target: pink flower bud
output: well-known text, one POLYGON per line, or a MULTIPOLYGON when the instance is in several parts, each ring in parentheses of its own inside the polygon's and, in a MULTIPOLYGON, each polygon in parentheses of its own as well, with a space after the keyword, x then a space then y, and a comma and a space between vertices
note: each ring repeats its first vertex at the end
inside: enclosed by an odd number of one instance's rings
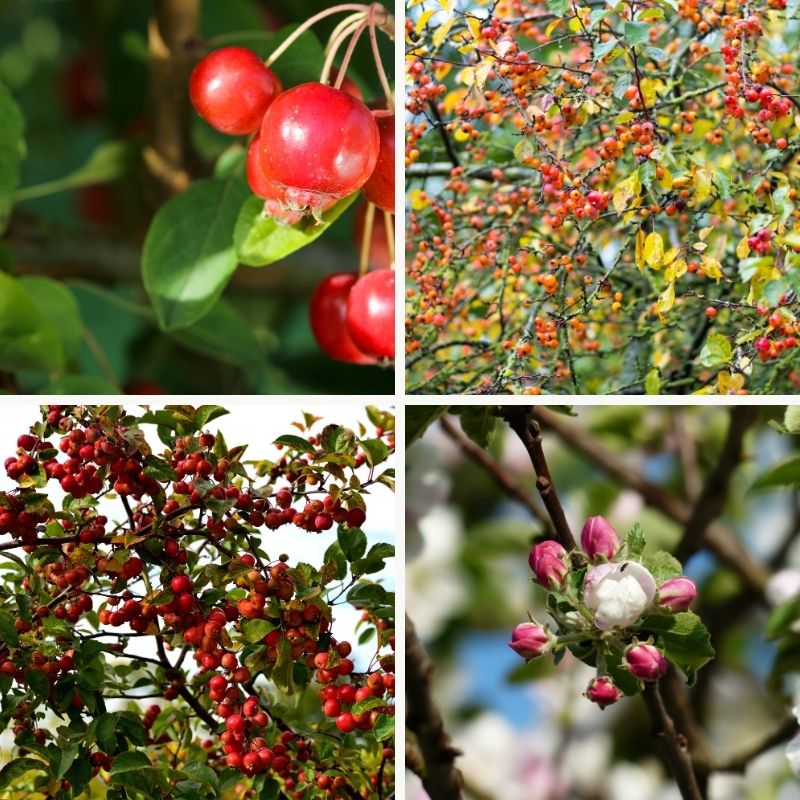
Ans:
POLYGON ((568 567, 565 561, 566 551, 559 543, 553 540, 547 540, 534 546, 531 550, 529 557, 529 564, 536 577, 537 582, 546 588, 557 588, 561 586, 568 571, 568 567))
POLYGON ((584 695, 590 700, 595 703, 603 709, 619 700, 622 694, 610 678, 605 676, 592 679, 584 695))
POLYGON ((628 647, 625 654, 625 667, 636 677, 648 681, 655 681, 666 673, 667 667, 667 661, 660 651, 654 646, 646 643, 635 643, 628 647))
POLYGON ((541 655, 548 651, 551 646, 551 637, 541 625, 531 622, 518 624, 512 633, 512 639, 509 645, 516 653, 528 661, 541 655))
POLYGON ((688 577, 682 576, 671 579, 660 585, 658 592, 658 605, 664 609, 671 612, 677 612, 686 611, 698 593, 695 584, 688 577))
POLYGON ((603 556, 609 560, 613 559, 620 547, 621 542, 618 534, 608 521, 603 517, 598 515, 589 518, 584 524, 581 535, 581 543, 582 547, 592 560, 596 560, 598 556, 603 556))

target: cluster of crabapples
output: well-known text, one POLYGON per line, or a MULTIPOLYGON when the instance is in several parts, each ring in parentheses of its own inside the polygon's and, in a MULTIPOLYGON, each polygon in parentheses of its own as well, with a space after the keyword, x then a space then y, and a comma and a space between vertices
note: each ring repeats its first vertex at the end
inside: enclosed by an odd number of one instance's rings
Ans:
POLYGON ((636 626, 646 614, 674 614, 687 610, 697 593, 694 583, 685 576, 675 576, 658 584, 648 569, 640 561, 623 558, 625 547, 612 525, 601 516, 593 516, 586 521, 581 534, 581 549, 568 553, 562 545, 551 539, 534 545, 529 556, 529 565, 538 584, 557 595, 561 603, 548 606, 557 624, 557 632, 533 620, 516 625, 509 646, 527 661, 547 653, 558 653, 566 647, 578 643, 596 653, 597 673, 588 686, 584 696, 603 708, 619 700, 623 693, 610 673, 615 669, 631 674, 639 683, 656 681, 666 673, 668 663, 663 651, 650 637, 643 641, 637 637, 643 633, 636 626))
MULTIPOLYGON (((218 739, 204 742, 212 762, 233 767, 250 776, 269 771, 282 779, 287 791, 306 780, 335 798, 350 782, 318 764, 313 745, 271 715, 252 685, 256 676, 236 652, 230 635, 252 620, 264 620, 268 631, 258 643, 264 647, 259 669, 274 667, 281 658, 300 663, 319 682, 322 711, 343 734, 373 729, 378 714, 394 715, 394 655, 379 655, 368 673, 356 673, 350 643, 331 636, 332 611, 326 602, 300 599, 287 556, 267 565, 251 552, 230 555, 227 583, 232 582, 238 594, 207 602, 187 570, 189 537, 202 535, 210 544, 260 526, 272 529, 291 523, 314 533, 330 529, 334 523, 357 528, 367 519, 363 503, 352 504, 338 491, 293 507, 296 490, 313 486, 319 478, 302 470, 311 462, 308 453, 292 459, 287 455, 271 465, 270 480, 287 482, 266 498, 232 483, 238 472, 235 451, 215 452, 216 437, 210 433, 177 437, 167 460, 176 478, 165 486, 145 473, 145 448, 126 426, 101 417, 84 416, 80 407, 48 406, 46 421, 51 438, 62 437, 57 445, 32 433, 19 436, 17 454, 5 461, 7 475, 21 484, 19 489, 0 493, 0 533, 8 533, 25 552, 59 548, 59 556, 39 562, 21 584, 34 598, 29 622, 17 618, 16 631, 38 639, 49 616, 74 624, 96 609, 98 622, 108 630, 126 626, 139 635, 159 634, 183 645, 197 664, 198 677, 223 728, 218 739), (42 485, 55 479, 74 500, 112 490, 127 500, 128 522, 116 527, 90 503, 73 509, 71 513, 57 512, 44 494, 25 484, 36 476, 42 485), (136 590, 144 573, 152 582, 154 566, 159 568, 160 590, 146 583, 147 595, 136 590), (198 529, 188 519, 199 509, 209 512, 198 529), (142 496, 161 497, 160 512, 142 496), (376 698, 363 712, 352 705, 376 698), (130 508, 128 497, 141 502, 130 508)), ((52 703, 56 681, 76 668, 72 649, 48 656, 35 647, 11 649, 0 644, 0 672, 27 686, 30 669, 42 673, 50 683, 52 703)), ((168 701, 187 694, 187 677, 183 669, 166 669, 161 694, 168 701)), ((363 612, 366 623, 376 625, 381 643, 394 649, 393 624, 363 612)), ((44 737, 21 705, 15 732, 32 729, 38 738, 44 737)), ((109 769, 112 757, 98 751, 90 756, 94 769, 109 769)), ((153 705, 142 720, 149 731, 160 709, 153 705)), ((77 692, 69 702, 76 709, 84 705, 77 692)), ((309 444, 320 446, 321 436, 308 435, 309 444)), ((377 434, 391 440, 393 434, 378 427, 377 434)), ((108 652, 122 651, 122 644, 111 644, 108 652)), ((364 453, 359 451, 355 464, 364 464, 364 453)))
MULTIPOLYGON (((190 78, 189 91, 195 110, 210 126, 233 136, 250 136, 246 161, 246 174, 251 191, 265 202, 264 213, 287 225, 298 225, 310 214, 318 223, 337 202, 361 190, 368 204, 363 212, 366 222, 359 238, 371 247, 376 216, 384 217, 384 236, 392 236, 391 216, 395 211, 394 182, 395 114, 380 102, 366 104, 357 86, 339 72, 335 87, 321 82, 307 82, 283 90, 280 80, 253 50, 232 46, 212 51, 197 64, 190 78)), ((389 263, 366 272, 368 260, 362 260, 361 271, 330 274, 316 288, 309 307, 311 328, 322 350, 333 359, 356 364, 374 364, 394 359, 394 273, 389 263)))

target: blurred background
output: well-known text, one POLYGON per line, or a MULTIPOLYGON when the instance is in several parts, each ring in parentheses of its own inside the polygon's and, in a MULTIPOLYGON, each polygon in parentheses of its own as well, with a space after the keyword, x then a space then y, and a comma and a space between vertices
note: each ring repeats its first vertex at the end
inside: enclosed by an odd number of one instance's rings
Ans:
MULTIPOLYGON (((545 622, 545 591, 532 582, 526 556, 542 526, 520 502, 510 499, 485 469, 464 453, 471 446, 456 417, 445 413, 407 452, 407 608, 435 667, 433 692, 455 746, 464 753, 456 762, 464 774, 467 798, 474 800, 668 800, 681 797, 660 761, 660 745, 651 737, 649 716, 640 697, 627 698, 603 711, 581 696, 594 671, 568 654, 557 667, 546 657, 525 665, 507 645, 512 628, 530 613, 545 622)), ((708 787, 711 800, 800 799, 800 783, 791 771, 783 747, 795 731, 789 710, 800 669, 799 636, 790 627, 799 615, 800 571, 798 492, 800 469, 798 437, 781 431, 783 407, 762 408, 745 439, 745 459, 736 466, 721 522, 733 530, 770 577, 764 593, 754 592, 705 549, 686 562, 685 573, 697 582, 700 594, 693 607, 709 628, 718 656, 702 670, 688 698, 705 731, 712 759, 723 761, 749 749, 787 722, 781 742, 750 762, 744 774, 715 772, 708 787), (765 624, 779 605, 785 618, 775 639, 765 638, 765 624)), ((674 549, 684 527, 648 505, 631 483, 610 477, 609 464, 691 504, 696 499, 728 433, 730 411, 724 407, 576 407, 572 416, 547 408, 566 437, 542 425, 545 454, 572 531, 579 532, 587 516, 603 514, 623 536, 637 521, 642 525, 649 550, 674 549), (603 457, 587 456, 587 444, 603 457)), ((518 438, 497 420, 487 455, 541 507, 530 462, 518 438)), ((409 773, 408 800, 427 798, 418 778, 409 773)))
MULTIPOLYGON (((25 155, 15 210, 0 245, 0 269, 16 276, 53 278, 65 289, 52 304, 61 326, 77 332, 67 344, 72 357, 68 374, 58 377, 24 369, 0 374, 0 389, 11 393, 50 392, 205 393, 211 388, 218 394, 283 393, 349 393, 355 381, 364 392, 392 393, 392 370, 335 363, 321 353, 308 327, 307 302, 315 286, 328 272, 358 270, 357 231, 358 202, 318 241, 272 266, 256 269, 240 266, 226 292, 207 317, 188 328, 165 335, 156 327, 140 276, 141 246, 152 215, 168 197, 143 160, 144 147, 153 141, 153 99, 148 22, 156 6, 181 5, 179 0, 130 1, 124 0, 0 0, 0 83, 20 106, 25 119, 25 155)), ((321 0, 200 0, 199 39, 191 48, 192 63, 213 47, 235 44, 251 47, 264 58, 299 23, 334 3, 321 0)), ((224 151, 229 165, 244 157, 244 138, 232 139, 212 130, 188 106, 188 91, 175 102, 186 104, 189 147, 187 166, 193 178, 208 177, 224 151)), ((289 50, 283 62, 296 83, 320 79, 325 41, 343 14, 338 14, 319 23, 300 43, 293 62, 289 50)), ((360 41, 347 73, 368 100, 382 97, 367 37, 360 41)), ((391 77, 394 61, 391 41, 379 35, 382 58, 391 77)), ((388 258, 380 229, 374 238, 376 259, 388 258)))

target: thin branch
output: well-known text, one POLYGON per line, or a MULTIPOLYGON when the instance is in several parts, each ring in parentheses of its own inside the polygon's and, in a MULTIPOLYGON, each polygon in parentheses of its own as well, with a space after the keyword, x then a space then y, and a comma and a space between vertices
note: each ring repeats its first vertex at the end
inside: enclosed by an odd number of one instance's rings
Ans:
POLYGON ((438 800, 462 800, 463 778, 454 762, 461 752, 453 748, 445 731, 442 716, 432 697, 431 688, 433 666, 416 634, 412 621, 406 616, 406 656, 407 726, 415 735, 424 764, 420 777, 429 796, 438 800))
POLYGON ((537 520, 545 526, 547 538, 553 538, 555 534, 551 519, 521 486, 512 478, 501 464, 496 461, 484 450, 463 434, 452 422, 448 417, 444 416, 440 421, 441 426, 445 433, 455 442, 465 455, 484 469, 494 480, 497 485, 510 497, 525 506, 537 520))
POLYGON ((744 772, 750 762, 757 757, 768 750, 786 741, 798 732, 798 720, 793 716, 787 716, 776 730, 754 745, 727 759, 716 762, 713 767, 716 771, 729 772, 744 772))
MULTIPOLYGON (((645 478, 641 472, 605 449, 598 441, 576 426, 564 420, 562 416, 538 406, 533 413, 538 422, 550 429, 577 452, 583 454, 619 483, 639 493, 646 504, 659 510, 666 516, 683 525, 689 521, 693 510, 689 504, 645 478)), ((720 522, 713 522, 706 531, 704 544, 717 555, 721 562, 737 574, 747 584, 763 595, 770 572, 761 564, 753 560, 734 532, 720 522)))
POLYGON ((683 800, 704 800, 704 796, 699 787, 685 736, 677 730, 675 723, 666 708, 660 692, 659 681, 646 685, 642 695, 650 713, 653 724, 653 735, 661 739, 665 752, 665 756, 682 796, 683 800))
POLYGON ((713 521, 722 514, 728 499, 732 477, 742 461, 743 455, 743 444, 745 436, 755 423, 758 416, 758 408, 754 406, 735 406, 730 409, 728 432, 715 465, 707 475, 701 492, 695 503, 690 516, 685 526, 683 535, 674 553, 681 562, 685 562, 693 554, 703 546, 706 532, 713 521))
POLYGON ((533 417, 534 408, 524 406, 505 406, 500 408, 500 414, 520 439, 528 454, 537 476, 536 486, 553 524, 556 538, 567 551, 575 550, 577 546, 559 498, 543 451, 540 427, 533 417))

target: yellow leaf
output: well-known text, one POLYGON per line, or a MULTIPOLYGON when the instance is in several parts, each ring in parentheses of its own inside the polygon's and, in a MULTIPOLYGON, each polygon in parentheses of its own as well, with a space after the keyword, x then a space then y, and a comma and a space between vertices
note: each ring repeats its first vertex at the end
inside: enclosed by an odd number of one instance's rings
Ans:
POLYGON ((662 236, 655 232, 651 232, 646 238, 643 252, 645 260, 652 268, 656 269, 661 266, 664 254, 664 246, 662 236))
POLYGON ((733 375, 728 372, 719 372, 717 378, 718 394, 723 395, 735 394, 744 387, 744 376, 738 373, 733 375))
POLYGON ((697 242, 692 245, 692 249, 696 251, 700 252, 704 251, 707 247, 707 244, 703 242, 697 242))
POLYGON ((712 170, 705 168, 696 168, 694 172, 695 194, 692 205, 698 205, 711 197, 712 190, 712 170))
POLYGON ((703 266, 703 270, 707 277, 710 277, 718 282, 723 276, 722 266, 720 262, 712 257, 703 255, 701 258, 703 266))
POLYGON ((737 257, 741 259, 747 258, 750 253, 750 248, 747 234, 741 238, 741 239, 737 245, 736 252, 737 257))
POLYGON ((460 128, 453 133, 453 137, 457 142, 462 143, 469 141, 470 137, 470 133, 466 132, 460 128))
POLYGON ((480 38, 481 24, 480 20, 471 16, 467 16, 467 22, 468 28, 473 38, 476 39, 480 38))
POLYGON ((637 198, 641 189, 641 185, 637 169, 629 177, 617 184, 612 193, 612 203, 617 213, 621 215, 632 199, 637 198))
POLYGON ((664 281, 673 282, 683 276, 687 271, 687 265, 684 259, 679 259, 667 267, 664 274, 664 281))
POLYGON ((659 297, 657 303, 657 309, 660 316, 663 319, 672 308, 675 300, 675 290, 674 283, 670 283, 659 297))
POLYGON ((704 228, 700 229, 699 234, 699 239, 704 242, 708 235, 714 230, 714 226, 709 226, 704 228))
POLYGON ((545 38, 549 39, 552 33, 555 29, 561 22, 561 18, 556 18, 550 23, 546 29, 545 34, 545 38))
POLYGON ((678 255, 680 251, 680 248, 674 247, 666 251, 661 262, 665 265, 670 264, 678 255))
POLYGON ((640 272, 644 273, 645 260, 643 252, 645 240, 645 235, 643 230, 640 227, 637 231, 635 242, 635 265, 639 268, 640 272))
POLYGON ((425 27, 427 23, 436 11, 433 9, 429 9, 421 14, 419 18, 415 27, 415 32, 418 36, 425 27))
POLYGON ((442 46, 455 21, 455 17, 451 17, 437 28, 433 35, 432 40, 434 48, 437 49, 442 46))
POLYGON ((671 172, 664 166, 664 172, 662 177, 657 180, 662 189, 668 190, 672 188, 673 182, 673 177, 671 172))
POLYGON ((654 104, 658 94, 665 86, 662 81, 649 78, 643 78, 639 84, 647 106, 650 106, 654 104))
POLYGON ((480 91, 482 91, 484 87, 489 74, 494 67, 495 61, 493 57, 489 56, 475 69, 475 75, 474 86, 480 91))
POLYGON ((452 12, 453 8, 453 0, 439 0, 439 4, 441 8, 448 12, 452 12))
POLYGON ((429 205, 429 199, 426 193, 419 189, 409 192, 409 199, 412 210, 419 211, 425 208, 429 205))

